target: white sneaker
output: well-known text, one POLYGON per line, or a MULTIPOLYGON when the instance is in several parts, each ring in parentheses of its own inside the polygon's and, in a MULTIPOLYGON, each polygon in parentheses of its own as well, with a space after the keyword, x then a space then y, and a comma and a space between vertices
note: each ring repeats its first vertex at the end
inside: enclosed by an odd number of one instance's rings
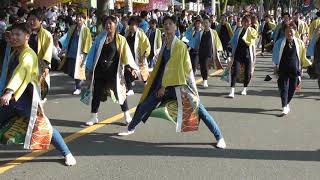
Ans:
POLYGON ((232 60, 230 59, 232 58, 228 57, 226 58, 225 59, 225 63, 227 64, 232 60))
POLYGON ((91 126, 99 122, 98 118, 97 113, 92 113, 92 116, 90 120, 86 122, 86 124, 87 126, 91 126))
POLYGON ((118 133, 119 136, 126 136, 130 135, 134 133, 134 130, 130 131, 129 131, 118 133))
POLYGON ((131 116, 129 111, 126 111, 125 113, 124 111, 124 115, 126 123, 129 124, 132 120, 131 116))
POLYGON ((73 93, 73 95, 80 95, 81 93, 81 89, 76 89, 73 93))
POLYGON ((203 87, 206 88, 208 87, 208 83, 207 80, 204 80, 203 83, 203 87))
POLYGON ((126 96, 130 96, 135 94, 133 90, 129 90, 126 94, 128 95, 126 96))
POLYGON ((65 156, 65 164, 68 166, 72 166, 76 165, 76 160, 72 154, 70 152, 69 154, 65 156))
POLYGON ((245 95, 243 96, 247 95, 247 88, 244 88, 242 92, 241 91, 241 95, 245 95))
POLYGON ((44 105, 46 103, 47 99, 48 98, 43 98, 45 99, 41 100, 41 104, 44 105))
POLYGON ((220 138, 222 139, 218 140, 216 147, 221 149, 225 149, 226 148, 226 144, 224 138, 220 138))
POLYGON ((230 95, 229 93, 228 97, 233 98, 234 98, 235 94, 234 96, 235 92, 234 94, 235 90, 235 88, 231 88, 230 95))
POLYGON ((282 115, 286 115, 289 114, 290 110, 289 105, 288 105, 284 107, 282 113, 282 115))

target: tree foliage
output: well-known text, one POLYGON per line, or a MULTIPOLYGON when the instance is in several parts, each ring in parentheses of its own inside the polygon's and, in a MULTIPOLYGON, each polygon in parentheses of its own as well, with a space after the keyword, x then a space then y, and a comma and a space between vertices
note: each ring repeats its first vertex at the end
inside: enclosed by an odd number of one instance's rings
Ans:
POLYGON ((228 0, 228 5, 235 5, 233 6, 245 5, 256 4, 260 3, 260 0, 228 0))

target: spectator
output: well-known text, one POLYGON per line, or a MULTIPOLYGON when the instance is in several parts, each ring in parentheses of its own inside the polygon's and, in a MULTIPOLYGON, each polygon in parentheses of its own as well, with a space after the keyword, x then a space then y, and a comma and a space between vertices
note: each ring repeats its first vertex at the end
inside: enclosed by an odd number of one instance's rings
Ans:
POLYGON ((139 25, 139 29, 140 27, 146 34, 149 29, 149 25, 147 21, 148 12, 147 11, 143 11, 140 13, 141 21, 139 25))

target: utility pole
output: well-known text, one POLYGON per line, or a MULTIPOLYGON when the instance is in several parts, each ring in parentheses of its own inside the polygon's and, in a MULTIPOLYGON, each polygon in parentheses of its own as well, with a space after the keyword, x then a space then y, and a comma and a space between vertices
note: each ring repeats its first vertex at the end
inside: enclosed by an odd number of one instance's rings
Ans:
MULTIPOLYGON (((98 27, 102 25, 102 21, 101 17, 103 17, 103 15, 108 15, 110 13, 108 5, 108 0, 97 0, 97 27, 98 27)), ((99 28, 98 29, 99 31, 99 28)))
POLYGON ((185 0, 182 0, 182 10, 185 10, 185 0))
POLYGON ((97 3, 98 17, 102 17, 102 15, 108 15, 110 13, 109 9, 108 5, 109 7, 109 0, 98 0, 97 3))
POLYGON ((170 1, 172 2, 172 11, 173 15, 175 11, 175 6, 174 8, 175 4, 175 0, 170 1))
POLYGON ((212 15, 216 15, 216 0, 212 0, 211 3, 211 9, 212 7, 211 11, 212 15))
POLYGON ((264 4, 263 0, 260 0, 260 11, 259 12, 260 16, 260 20, 263 19, 264 11, 264 9, 263 2, 264 4))
POLYGON ((126 10, 126 13, 130 13, 128 12, 133 13, 133 4, 132 0, 125 0, 125 2, 126 8, 125 6, 126 10))
POLYGON ((289 14, 292 15, 292 0, 289 0, 289 9, 288 7, 289 11, 289 14))
POLYGON ((199 16, 200 12, 200 0, 197 0, 197 13, 199 16))

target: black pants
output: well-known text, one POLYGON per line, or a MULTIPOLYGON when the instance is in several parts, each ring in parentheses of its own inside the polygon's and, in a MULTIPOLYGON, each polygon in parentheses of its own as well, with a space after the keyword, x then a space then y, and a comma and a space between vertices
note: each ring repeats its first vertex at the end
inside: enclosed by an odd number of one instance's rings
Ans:
POLYGON ((194 51, 196 50, 191 49, 189 55, 190 53, 190 57, 192 66, 192 68, 195 75, 196 69, 197 71, 197 66, 199 62, 199 56, 198 52, 194 51))
MULTIPOLYGON (((94 86, 93 97, 91 107, 91 113, 98 113, 99 108, 102 96, 103 96, 104 91, 106 88, 107 87, 112 87, 112 83, 111 85, 110 82, 109 82, 103 79, 95 79, 94 82, 94 86)), ((124 105, 119 105, 121 106, 121 110, 124 112, 128 111, 129 108, 128 107, 127 99, 126 99, 123 104, 124 105)))
POLYGON ((201 57, 199 58, 200 66, 201 75, 203 79, 203 80, 207 80, 208 79, 209 63, 211 59, 212 61, 212 58, 210 57, 201 57))
POLYGON ((240 73, 241 64, 244 65, 244 87, 247 87, 250 81, 251 77, 251 59, 247 57, 241 60, 235 57, 235 59, 232 66, 231 79, 231 87, 235 87, 236 81, 240 73))
POLYGON ((261 46, 262 44, 261 52, 263 53, 265 49, 265 45, 266 45, 271 42, 271 34, 264 34, 262 35, 261 46))
POLYGON ((261 50, 262 53, 264 53, 265 47, 267 40, 266 42, 266 37, 264 36, 262 36, 261 45, 262 45, 261 50))
POLYGON ((294 95, 298 82, 298 77, 296 76, 289 76, 289 75, 284 73, 280 73, 278 80, 278 86, 280 93, 282 105, 282 107, 284 107, 289 104, 292 99, 293 95, 294 95))
POLYGON ((132 90, 132 83, 134 80, 131 74, 131 71, 127 68, 125 68, 124 71, 125 81, 127 89, 127 91, 132 90))

